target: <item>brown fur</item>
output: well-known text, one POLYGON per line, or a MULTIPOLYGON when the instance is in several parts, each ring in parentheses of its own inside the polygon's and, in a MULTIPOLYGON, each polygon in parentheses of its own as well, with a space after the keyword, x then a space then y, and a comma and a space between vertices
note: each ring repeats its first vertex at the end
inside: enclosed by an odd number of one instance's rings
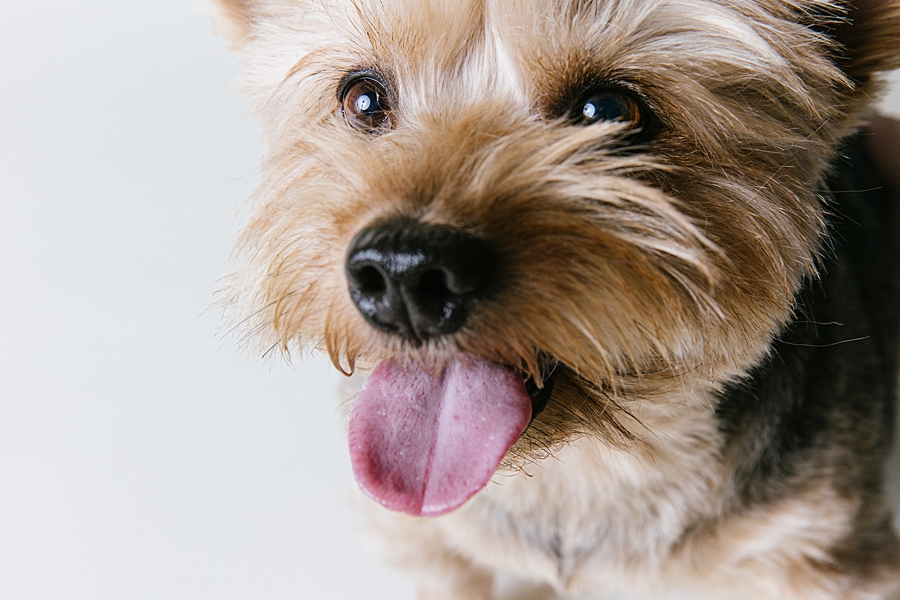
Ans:
POLYGON ((265 180, 256 197, 257 208, 242 237, 243 264, 230 289, 229 307, 265 347, 326 349, 337 367, 348 374, 398 356, 437 365, 462 352, 514 367, 542 381, 545 355, 560 361, 552 400, 507 455, 497 479, 461 510, 431 522, 380 513, 376 519, 395 543, 396 561, 419 568, 424 598, 491 598, 494 571, 513 570, 564 592, 656 594, 685 589, 714 598, 898 598, 900 573, 888 557, 866 573, 843 570, 831 550, 851 535, 862 498, 838 494, 827 476, 781 500, 736 510, 724 435, 715 411, 721 394, 772 353, 772 340, 792 319, 803 284, 817 274, 829 224, 821 192, 840 141, 854 131, 879 88, 879 73, 900 65, 900 1, 872 0, 848 6, 823 0, 509 1, 217 0, 217 15, 243 60, 245 88, 262 123, 266 148, 265 180), (488 239, 502 251, 505 268, 499 292, 483 300, 462 331, 417 346, 368 326, 348 296, 343 261, 353 237, 367 225, 399 218, 452 227, 488 239), (576 128, 559 118, 574 94, 597 80, 626 81, 643 95, 662 125, 644 151, 621 153, 622 128, 616 122, 576 128), (335 93, 344 76, 361 68, 379 73, 393 94, 395 130, 369 136, 346 127, 335 93))

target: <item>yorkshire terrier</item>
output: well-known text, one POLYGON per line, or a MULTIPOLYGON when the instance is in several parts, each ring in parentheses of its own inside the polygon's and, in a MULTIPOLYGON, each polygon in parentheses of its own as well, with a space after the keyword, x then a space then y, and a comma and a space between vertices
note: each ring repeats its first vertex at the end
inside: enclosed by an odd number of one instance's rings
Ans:
POLYGON ((884 72, 900 65, 900 0, 212 0, 217 23, 239 53, 244 87, 261 122, 267 157, 256 210, 241 239, 242 261, 229 290, 229 304, 264 347, 326 350, 339 370, 369 374, 348 412, 351 464, 393 561, 415 571, 422 600, 489 600, 510 572, 532 588, 522 597, 863 600, 900 598, 900 551, 881 474, 891 445, 900 332, 898 278, 891 255, 893 200, 861 134, 884 72))

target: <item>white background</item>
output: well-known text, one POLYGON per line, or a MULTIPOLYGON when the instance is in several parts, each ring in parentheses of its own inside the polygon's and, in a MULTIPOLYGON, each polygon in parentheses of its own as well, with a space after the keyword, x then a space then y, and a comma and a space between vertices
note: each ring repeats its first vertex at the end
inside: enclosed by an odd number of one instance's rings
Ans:
MULTIPOLYGON (((296 369, 239 353, 237 341, 219 333, 219 313, 207 310, 244 215, 237 209, 259 180, 256 131, 233 87, 234 65, 191 0, 3 1, 0 47, 0 600, 285 599, 324 600, 408 600, 414 596, 409 582, 383 567, 366 547, 351 503, 355 494, 337 406, 338 377, 325 359, 313 359, 296 369)), ((900 93, 893 94, 889 109, 900 115, 900 93)))

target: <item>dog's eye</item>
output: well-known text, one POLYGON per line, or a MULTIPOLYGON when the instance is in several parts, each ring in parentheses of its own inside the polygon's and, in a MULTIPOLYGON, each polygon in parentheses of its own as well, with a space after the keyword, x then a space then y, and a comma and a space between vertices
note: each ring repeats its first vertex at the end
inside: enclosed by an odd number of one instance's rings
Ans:
POLYGON ((644 111, 642 105, 629 93, 621 90, 600 88, 589 91, 573 108, 572 116, 577 123, 590 124, 602 121, 607 122, 620 122, 627 123, 630 129, 637 129, 644 125, 644 111))
POLYGON ((361 76, 350 81, 342 88, 341 99, 342 112, 348 124, 355 129, 366 132, 372 132, 382 129, 389 129, 393 126, 390 106, 384 85, 372 77, 368 76, 361 76))

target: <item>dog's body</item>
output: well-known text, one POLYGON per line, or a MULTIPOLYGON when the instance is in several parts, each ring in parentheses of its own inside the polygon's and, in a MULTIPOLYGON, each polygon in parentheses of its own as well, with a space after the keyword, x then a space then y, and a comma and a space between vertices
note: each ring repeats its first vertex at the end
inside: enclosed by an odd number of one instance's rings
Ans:
POLYGON ((463 1, 218 0, 219 15, 244 60, 247 88, 262 118, 269 164, 257 212, 245 235, 246 264, 235 278, 233 301, 274 344, 324 347, 343 371, 372 371, 351 412, 349 431, 354 470, 366 494, 402 515, 370 504, 394 561, 419 573, 422 599, 491 599, 497 573, 508 571, 534 583, 534 598, 553 593, 610 597, 900 599, 900 551, 883 494, 882 470, 892 437, 900 304, 889 229, 894 206, 854 133, 878 84, 877 74, 900 63, 900 1, 862 0, 851 7, 813 0, 557 0, 463 1))

